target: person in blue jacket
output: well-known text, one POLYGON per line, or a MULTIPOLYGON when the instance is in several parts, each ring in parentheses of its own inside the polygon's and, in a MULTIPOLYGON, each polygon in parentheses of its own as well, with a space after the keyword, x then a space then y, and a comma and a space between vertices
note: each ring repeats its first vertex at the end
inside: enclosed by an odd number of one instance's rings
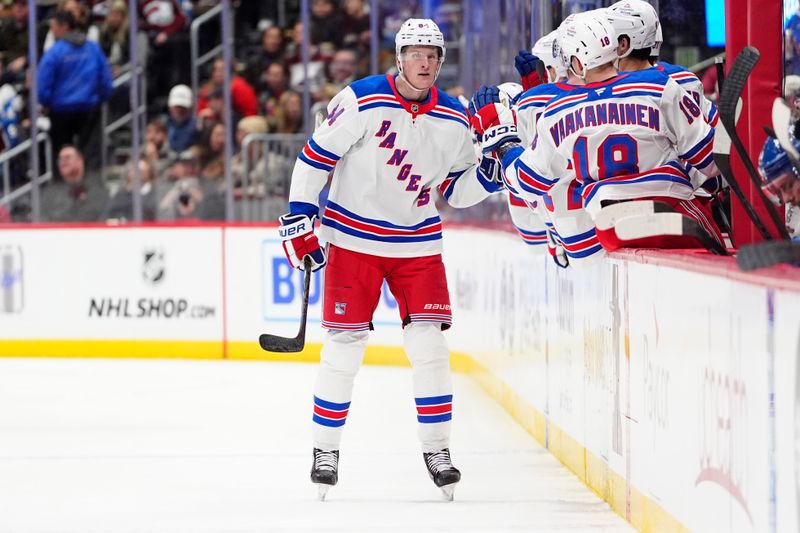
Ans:
POLYGON ((38 98, 41 105, 47 108, 51 124, 50 133, 53 153, 57 154, 61 146, 74 143, 93 163, 99 160, 96 144, 98 136, 96 131, 102 103, 111 97, 113 90, 110 67, 100 47, 95 43, 86 39, 86 35, 78 31, 74 17, 68 12, 58 10, 50 20, 50 28, 57 41, 42 57, 38 70, 38 98))

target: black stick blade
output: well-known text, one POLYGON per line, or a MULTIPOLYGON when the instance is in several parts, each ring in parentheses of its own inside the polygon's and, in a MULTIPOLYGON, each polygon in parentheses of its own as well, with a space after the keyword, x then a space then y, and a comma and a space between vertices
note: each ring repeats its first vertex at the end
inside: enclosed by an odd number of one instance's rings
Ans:
POLYGON ((259 338, 259 343, 262 349, 266 351, 278 353, 297 353, 303 350, 305 342, 305 338, 304 331, 302 337, 289 338, 268 334, 261 334, 259 338))
POLYGON ((737 56, 726 78, 718 103, 720 120, 724 121, 726 129, 730 129, 735 128, 735 116, 738 100, 747 82, 749 76, 756 64, 760 58, 760 53, 756 48, 749 46, 743 49, 737 56))
POLYGON ((785 263, 800 263, 800 244, 786 241, 775 241, 743 246, 737 253, 736 258, 739 268, 744 271, 749 271, 785 263))
POLYGON ((259 343, 262 349, 266 351, 280 353, 294 353, 301 352, 304 347, 308 311, 310 282, 312 274, 312 265, 310 256, 304 257, 304 268, 305 272, 304 277, 303 293, 301 309, 300 326, 297 335, 292 338, 283 337, 269 334, 261 334, 259 338, 259 343))

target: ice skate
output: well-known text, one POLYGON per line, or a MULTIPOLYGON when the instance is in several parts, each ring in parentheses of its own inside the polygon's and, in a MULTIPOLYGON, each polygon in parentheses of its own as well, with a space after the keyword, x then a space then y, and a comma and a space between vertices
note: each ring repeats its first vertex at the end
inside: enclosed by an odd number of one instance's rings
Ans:
POLYGON ((336 485, 338 478, 338 464, 339 450, 324 451, 314 447, 313 454, 313 460, 311 474, 311 481, 318 486, 318 499, 323 502, 330 487, 336 485))
POLYGON ((423 456, 429 475, 436 485, 442 490, 443 496, 447 501, 452 501, 454 494, 455 484, 459 482, 461 475, 460 471, 453 466, 450 456, 449 448, 445 448, 437 452, 423 453, 423 456))

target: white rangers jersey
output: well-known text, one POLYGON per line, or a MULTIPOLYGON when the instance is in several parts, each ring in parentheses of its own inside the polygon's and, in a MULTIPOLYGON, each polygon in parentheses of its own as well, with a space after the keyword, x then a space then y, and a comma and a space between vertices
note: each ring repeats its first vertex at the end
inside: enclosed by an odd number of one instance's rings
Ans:
MULTIPOLYGON (((547 245, 552 255, 552 241, 562 245, 571 265, 577 266, 589 264, 603 255, 603 250, 597 238, 595 225, 587 212, 583 209, 579 185, 574 179, 574 171, 570 171, 558 180, 558 184, 550 189, 537 200, 531 197, 526 201, 509 190, 509 210, 513 222, 523 241, 530 245, 547 245), (528 206, 528 213, 523 211, 528 206), (546 238, 549 231, 550 239, 546 238)), ((578 86, 563 83, 541 84, 528 90, 518 97, 515 106, 518 130, 524 146, 530 146, 535 136, 537 121, 549 101, 558 96, 570 91, 578 86)))
POLYGON ((292 174, 289 211, 317 215, 320 193, 331 171, 333 175, 327 203, 321 217, 320 237, 328 242, 353 251, 389 257, 411 257, 439 254, 442 249, 442 224, 432 196, 438 193, 455 207, 466 207, 479 202, 498 189, 478 166, 467 119, 463 106, 455 99, 432 87, 424 102, 408 102, 396 90, 394 76, 370 76, 353 83, 334 97, 328 105, 328 117, 316 130, 299 155, 292 174))
POLYGON ((618 200, 660 196, 689 199, 693 193, 682 159, 707 175, 719 174, 711 156, 714 130, 706 121, 694 99, 664 73, 655 68, 631 73, 623 73, 609 80, 574 88, 557 96, 548 103, 537 124, 537 135, 532 147, 524 150, 520 147, 510 150, 503 160, 504 178, 511 191, 528 200, 544 194, 562 177, 574 174, 581 185, 584 208, 591 214, 595 213, 604 199, 618 200))
MULTIPOLYGON (((665 62, 660 61, 653 67, 668 75, 690 94, 695 101, 700 107, 706 120, 711 126, 716 128, 719 120, 718 110, 716 104, 705 97, 703 84, 697 76, 683 67, 665 62)), ((700 186, 713 192, 721 189, 726 186, 724 179, 720 176, 710 178, 688 164, 687 169, 691 182, 696 191, 700 186)), ((703 195, 703 191, 698 191, 703 195)))
POLYGON ((652 67, 665 73, 691 95, 694 100, 700 107, 706 120, 712 127, 716 127, 717 123, 719 119, 717 107, 715 103, 706 98, 704 88, 700 79, 693 73, 681 66, 668 63, 663 61, 660 61, 652 67))

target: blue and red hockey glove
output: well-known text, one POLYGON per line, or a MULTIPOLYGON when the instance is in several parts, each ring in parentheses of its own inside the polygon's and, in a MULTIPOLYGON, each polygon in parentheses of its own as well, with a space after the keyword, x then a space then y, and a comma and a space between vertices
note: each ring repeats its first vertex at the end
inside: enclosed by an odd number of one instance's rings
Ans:
POLYGON ((288 214, 279 217, 280 224, 279 233, 286 256, 293 268, 304 270, 303 259, 308 255, 312 261, 312 272, 322 268, 326 263, 325 253, 313 231, 316 215, 310 217, 305 214, 288 214))
POLYGON ((525 50, 520 50, 515 58, 515 67, 521 78, 521 83, 525 91, 546 82, 539 77, 536 66, 540 60, 529 51, 525 50))

